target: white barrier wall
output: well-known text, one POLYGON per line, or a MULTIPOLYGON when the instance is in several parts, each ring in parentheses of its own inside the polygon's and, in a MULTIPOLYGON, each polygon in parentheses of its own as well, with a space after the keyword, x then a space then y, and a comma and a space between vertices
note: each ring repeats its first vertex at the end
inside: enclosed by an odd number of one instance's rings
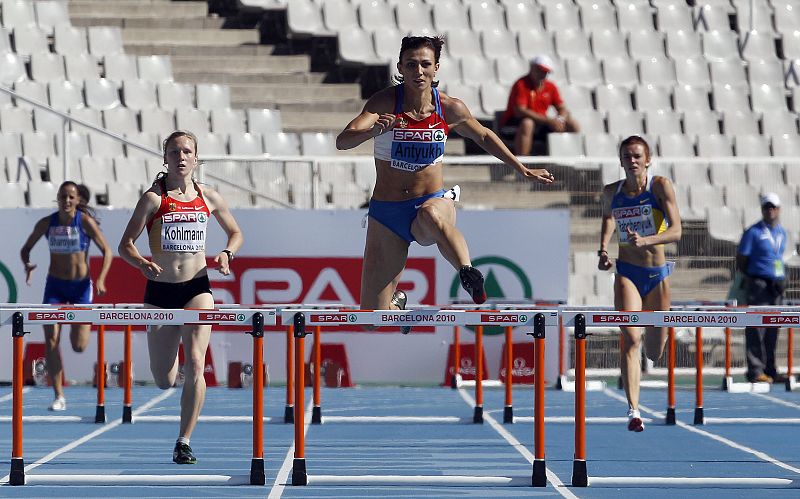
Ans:
MULTIPOLYGON (((366 230, 360 226, 365 210, 339 211, 237 210, 233 212, 245 235, 245 244, 232 264, 232 276, 225 277, 213 270, 209 273, 217 303, 263 304, 276 303, 327 303, 358 304, 361 261, 366 230)), ((567 300, 569 241, 569 214, 568 210, 458 211, 458 226, 467 239, 473 264, 485 273, 489 298, 513 301, 567 300)), ((449 327, 405 336, 396 331, 371 333, 352 331, 323 333, 323 342, 345 343, 353 382, 441 383, 444 378, 447 350, 453 335, 449 327)), ((27 287, 19 251, 36 221, 52 211, 37 209, 0 209, 0 231, 4 238, 0 250, 0 302, 41 303, 49 257, 46 240, 39 240, 30 257, 37 265, 31 285, 27 287)), ((408 264, 400 285, 409 295, 409 303, 446 304, 452 299, 467 301, 468 295, 460 288, 457 273, 438 253, 435 247, 424 248, 412 243, 408 264)), ((146 281, 138 271, 116 256, 107 285, 110 292, 96 302, 140 303, 146 281)), ((217 331, 212 336, 211 346, 218 380, 225 379, 228 361, 252 359, 251 337, 239 331, 217 331)), ((60 345, 68 379, 89 381, 96 354, 94 341, 84 354, 73 353, 65 336, 60 345)), ((274 331, 266 336, 265 356, 272 380, 285 380, 285 336, 274 331)), ((128 210, 99 210, 100 226, 114 252, 132 211, 128 210)), ((136 331, 133 342, 135 379, 150 380, 145 335, 136 331)), ((11 380, 11 327, 0 328, 0 358, 0 380, 11 380)), ((502 346, 502 335, 485 339, 486 355, 490 378, 497 378, 502 346)), ((122 359, 122 334, 115 331, 107 333, 106 358, 110 363, 122 359)), ((547 378, 553 381, 557 374, 557 340, 555 332, 548 335, 547 378)), ((212 221, 209 226, 208 254, 213 256, 225 246, 224 232, 212 221)), ((100 258, 96 246, 91 251, 93 277, 99 270, 100 258)), ((43 332, 31 327, 25 341, 43 341, 43 332)), ((143 255, 149 255, 145 234, 136 243, 143 255)), ((522 329, 515 331, 516 341, 530 341, 522 329)), ((472 332, 464 331, 461 336, 464 343, 474 342, 472 332)))

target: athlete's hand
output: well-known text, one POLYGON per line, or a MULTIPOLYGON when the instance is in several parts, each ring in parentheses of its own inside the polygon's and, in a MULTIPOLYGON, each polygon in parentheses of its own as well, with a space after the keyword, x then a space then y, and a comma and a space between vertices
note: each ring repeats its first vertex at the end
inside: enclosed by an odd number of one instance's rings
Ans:
POLYGON ((395 123, 396 119, 396 115, 387 113, 381 114, 376 122, 372 127, 372 136, 374 137, 382 134, 394 128, 395 123))
POLYGON ((25 265, 26 277, 26 284, 30 286, 32 282, 32 276, 33 270, 38 266, 35 264, 33 264, 29 262, 24 264, 25 265))
POLYGON ((215 257, 213 261, 217 264, 215 268, 217 270, 222 274, 226 276, 230 274, 229 262, 229 258, 227 253, 221 252, 215 257))
POLYGON ((142 263, 141 262, 140 266, 142 274, 148 279, 153 280, 157 278, 160 274, 162 272, 162 268, 153 262, 151 261, 146 261, 142 263))
POLYGON ((643 247, 649 244, 645 241, 646 237, 641 235, 634 231, 629 227, 626 228, 627 236, 629 244, 633 246, 638 248, 643 247))
POLYGON ((599 270, 606 271, 613 267, 613 261, 609 256, 607 252, 604 252, 599 255, 598 268, 599 270))
POLYGON ((101 279, 99 278, 96 283, 96 288, 98 296, 101 296, 105 294, 107 290, 105 282, 105 279, 101 279))
POLYGON ((533 179, 543 184, 551 184, 555 179, 553 174, 546 169, 531 169, 524 167, 520 172, 524 177, 533 179))

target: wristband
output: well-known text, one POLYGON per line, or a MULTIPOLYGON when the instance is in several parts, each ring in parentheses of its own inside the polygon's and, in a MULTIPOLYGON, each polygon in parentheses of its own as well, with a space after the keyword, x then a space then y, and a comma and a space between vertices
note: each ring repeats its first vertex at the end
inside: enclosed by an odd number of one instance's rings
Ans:
POLYGON ((604 254, 608 254, 607 250, 604 250, 600 249, 602 250, 598 250, 597 254, 598 256, 602 256, 604 254))
POLYGON ((225 249, 221 251, 221 253, 225 253, 228 257, 229 263, 234 259, 234 255, 233 254, 230 250, 226 249, 225 249))

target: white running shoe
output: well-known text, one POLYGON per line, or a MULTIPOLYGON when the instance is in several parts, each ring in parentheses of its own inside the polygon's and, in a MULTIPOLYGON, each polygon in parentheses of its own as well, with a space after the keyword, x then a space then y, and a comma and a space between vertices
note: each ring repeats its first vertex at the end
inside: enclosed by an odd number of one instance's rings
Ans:
POLYGON ((628 416, 628 431, 640 432, 644 431, 644 424, 641 418, 640 411, 632 409, 629 409, 627 416, 628 416))
POLYGON ((52 403, 47 410, 54 411, 66 411, 66 399, 62 396, 58 396, 52 403))

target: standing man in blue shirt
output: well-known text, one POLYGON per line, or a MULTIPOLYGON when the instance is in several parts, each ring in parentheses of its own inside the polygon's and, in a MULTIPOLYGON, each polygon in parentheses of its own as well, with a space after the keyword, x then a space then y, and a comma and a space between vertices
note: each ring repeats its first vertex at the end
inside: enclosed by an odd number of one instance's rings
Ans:
MULTIPOLYGON (((780 199, 776 193, 766 193, 761 198, 762 220, 748 228, 743 235, 739 245, 736 260, 737 268, 746 275, 748 305, 778 305, 782 302, 785 278, 783 256, 787 240, 787 233, 779 223, 780 207, 780 199)), ((778 331, 778 327, 749 327, 745 329, 746 341, 747 379, 751 382, 785 382, 785 375, 776 373, 775 353, 778 331)))

